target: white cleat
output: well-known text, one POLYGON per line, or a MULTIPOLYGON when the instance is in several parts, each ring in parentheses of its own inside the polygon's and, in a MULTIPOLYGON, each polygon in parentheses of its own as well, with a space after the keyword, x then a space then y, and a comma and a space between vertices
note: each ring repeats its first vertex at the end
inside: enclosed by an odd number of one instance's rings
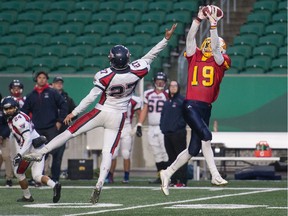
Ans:
POLYGON ((161 189, 164 194, 164 195, 168 196, 169 194, 169 189, 170 179, 168 175, 167 175, 165 170, 161 170, 160 173, 161 185, 161 189))
POLYGON ((27 154, 22 157, 23 159, 29 161, 29 162, 34 161, 40 162, 42 159, 44 155, 40 154, 42 153, 37 153, 35 152, 33 153, 27 154))
POLYGON ((214 176, 216 177, 212 177, 211 184, 213 185, 220 186, 224 186, 228 184, 228 181, 227 181, 220 176, 214 176))

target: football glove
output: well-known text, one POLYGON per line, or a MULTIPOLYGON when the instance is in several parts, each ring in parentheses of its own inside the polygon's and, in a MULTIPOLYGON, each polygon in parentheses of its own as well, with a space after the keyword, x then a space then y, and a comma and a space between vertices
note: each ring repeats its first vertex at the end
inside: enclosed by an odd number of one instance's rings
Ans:
POLYGON ((212 28, 216 28, 218 21, 222 18, 224 14, 222 10, 218 7, 213 5, 208 5, 207 7, 209 10, 208 9, 206 15, 210 23, 212 28))
POLYGON ((136 130, 136 134, 138 137, 142 137, 142 125, 143 124, 139 123, 138 122, 136 130))
POLYGON ((40 136, 32 140, 32 144, 34 148, 39 148, 40 147, 47 142, 47 138, 44 136, 40 136))
POLYGON ((203 6, 200 6, 199 9, 197 16, 196 20, 197 19, 200 23, 203 19, 206 19, 205 15, 204 15, 202 10, 203 6))
POLYGON ((22 158, 21 154, 18 153, 13 159, 13 164, 14 166, 18 166, 20 163, 22 159, 22 158))

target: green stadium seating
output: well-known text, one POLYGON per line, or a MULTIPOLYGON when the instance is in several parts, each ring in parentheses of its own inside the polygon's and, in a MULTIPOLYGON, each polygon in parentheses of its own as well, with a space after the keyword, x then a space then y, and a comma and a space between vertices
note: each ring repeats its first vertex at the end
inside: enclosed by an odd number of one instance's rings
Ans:
POLYGON ((139 33, 141 34, 137 34, 132 36, 127 37, 125 45, 129 46, 129 45, 133 44, 131 45, 141 45, 145 47, 149 42, 151 39, 151 38, 150 34, 145 34, 139 33))
POLYGON ((26 34, 18 33, 14 33, 16 34, 11 34, 4 36, 0 37, 0 44, 13 44, 18 46, 22 45, 22 44, 24 41, 26 36, 24 35, 26 34))
POLYGON ((15 22, 17 18, 18 13, 17 12, 16 10, 4 10, 6 11, 1 11, 0 14, 0 21, 5 21, 11 23, 11 24, 15 22))
POLYGON ((106 68, 109 67, 109 60, 107 56, 93 56, 89 58, 84 60, 84 64, 82 65, 86 66, 90 66, 98 68, 101 70, 106 68))
POLYGON ((145 1, 139 0, 137 1, 125 2, 124 9, 125 11, 130 10, 134 10, 142 12, 142 13, 146 11, 148 7, 148 1, 145 1))
POLYGON ((75 40, 75 45, 84 44, 82 45, 88 44, 92 46, 96 46, 100 44, 101 35, 96 33, 94 34, 86 34, 82 36, 78 36, 75 40))
POLYGON ((269 35, 263 36, 259 38, 259 45, 263 45, 265 44, 269 45, 271 44, 275 45, 279 47, 283 45, 284 39, 283 35, 279 34, 271 34, 269 35))
POLYGON ((287 23, 274 23, 270 25, 265 28, 265 34, 271 34, 269 33, 278 34, 287 35, 287 23))
POLYGON ((2 72, 10 74, 16 73, 15 74, 23 73, 25 72, 25 68, 21 65, 13 66, 14 65, 9 66, 11 65, 7 66, 3 69, 3 70, 2 72))
MULTIPOLYGON (((148 44, 150 46, 154 46, 164 38, 164 34, 162 33, 158 35, 152 37, 148 44)), ((177 47, 178 43, 178 39, 176 34, 171 37, 167 46, 171 48, 173 48, 177 47)), ((162 29, 161 30, 162 32, 162 29)))
POLYGON ((179 2, 175 2, 172 8, 173 8, 173 11, 178 11, 176 10, 185 11, 189 11, 190 13, 194 13, 198 12, 198 9, 199 5, 197 1, 181 1, 179 2))
MULTIPOLYGON (((121 33, 127 35, 127 36, 132 34, 134 25, 132 24, 134 23, 128 22, 120 22, 110 26, 109 31, 110 35, 112 33, 121 33)), ((137 26, 139 26, 138 24, 137 26)))
POLYGON ((84 29, 83 34, 92 33, 100 33, 102 36, 107 34, 108 32, 109 27, 109 23, 107 22, 96 22, 92 24, 90 24, 85 26, 84 29))
MULTIPOLYGON (((83 65, 81 73, 82 72, 90 74, 95 74, 99 71, 103 69, 97 66, 89 66, 89 65, 87 66, 83 65)), ((87 59, 84 60, 84 61, 85 62, 87 59)))
POLYGON ((129 49, 131 55, 130 60, 133 61, 138 59, 142 57, 143 55, 143 46, 139 45, 130 45, 126 47, 129 49))
MULTIPOLYGON (((168 12, 170 12, 172 10, 173 2, 169 0, 165 0, 163 1, 164 0, 160 1, 151 2, 148 6, 149 11, 156 10, 161 10, 167 13, 168 12)), ((191 20, 190 21, 191 23, 191 20)))
POLYGON ((105 22, 110 24, 114 23, 115 17, 116 19, 116 13, 117 15, 116 11, 111 10, 107 10, 105 11, 101 11, 95 14, 93 14, 91 20, 90 20, 92 23, 97 22, 105 22))
POLYGON ((287 1, 284 0, 284 1, 279 2, 278 5, 277 10, 278 8, 278 12, 283 12, 287 13, 288 8, 287 5, 287 1))
POLYGON ((102 10, 116 10, 114 11, 119 12, 123 9, 124 5, 124 2, 122 1, 108 1, 110 0, 104 2, 100 2, 99 9, 102 10))
POLYGON ((8 67, 12 67, 10 66, 14 67, 16 66, 18 67, 22 67, 23 69, 27 69, 31 67, 31 62, 32 64, 33 57, 29 56, 18 56, 14 57, 7 59, 6 66, 8 67))
POLYGON ((287 12, 280 12, 282 13, 277 13, 272 16, 272 22, 275 23, 279 22, 282 23, 282 22, 287 23, 287 12))
POLYGON ((139 11, 134 10, 134 11, 132 10, 130 11, 126 11, 122 13, 119 13, 116 17, 115 22, 130 22, 135 24, 139 22, 141 16, 141 12, 139 11))
POLYGON ((254 46, 258 44, 258 36, 255 34, 242 34, 244 35, 239 35, 234 38, 233 43, 235 45, 247 45, 254 46))
POLYGON ((91 11, 87 11, 82 10, 78 11, 75 11, 67 15, 66 22, 73 22, 71 21, 77 22, 81 22, 86 23, 90 22, 92 14, 92 12, 91 11))
POLYGON ((245 44, 243 45, 236 45, 232 46, 227 49, 227 53, 229 56, 234 55, 240 55, 245 57, 246 59, 250 57, 252 53, 252 47, 249 45, 245 45, 245 44))
POLYGON ((90 56, 92 52, 92 48, 93 49, 91 45, 87 44, 85 45, 80 45, 74 46, 67 48, 66 54, 67 56, 70 55, 74 55, 86 57, 90 56))
POLYGON ((92 54, 96 56, 97 55, 102 56, 106 56, 106 57, 108 56, 110 51, 113 46, 114 45, 102 45, 97 47, 96 47, 92 50, 92 54))
POLYGON ((163 11, 150 11, 150 12, 143 14, 141 18, 141 22, 156 22, 160 24, 164 22, 165 17, 166 13, 163 11))
POLYGON ((141 33, 150 34, 152 36, 156 35, 159 31, 159 27, 158 23, 152 22, 146 22, 135 26, 134 31, 134 33, 141 33))
POLYGON ((42 19, 42 21, 43 23, 51 21, 55 22, 62 23, 66 20, 67 15, 67 11, 63 10, 55 10, 51 11, 47 13, 43 14, 42 19))
POLYGON ((32 22, 25 21, 23 22, 19 22, 15 24, 11 24, 9 28, 9 33, 22 33, 26 35, 28 35, 32 32, 34 27, 34 23, 32 22))
MULTIPOLYGON (((174 32, 174 34, 172 38, 176 35, 179 36, 179 35, 183 35, 183 32, 185 32, 185 27, 184 23, 180 23, 182 22, 178 23, 177 22, 177 27, 174 32)), ((166 22, 166 23, 161 25, 158 33, 156 34, 160 34, 159 33, 163 35, 164 34, 166 29, 170 29, 175 22, 166 22)))
POLYGON ((28 11, 27 11, 23 13, 18 14, 17 18, 17 22, 27 21, 32 22, 35 24, 40 22, 42 18, 42 12, 38 10, 30 10, 28 11))
POLYGON ((36 70, 37 72, 36 67, 37 69, 45 67, 46 68, 50 68, 50 70, 56 66, 58 61, 58 57, 56 56, 44 56, 40 57, 33 59, 32 66, 35 72, 36 70))
POLYGON ((1 45, 0 48, 0 54, 1 56, 5 56, 10 57, 14 55, 16 51, 16 48, 17 46, 13 44, 8 44, 4 45, 1 45))
POLYGON ((0 74, 2 72, 2 68, 4 72, 5 65, 6 67, 6 62, 8 58, 6 55, 2 55, 1 50, 1 46, 0 49, 0 74))
POLYGON ((60 25, 56 22, 49 21, 41 24, 39 24, 34 26, 33 34, 45 33, 53 35, 58 31, 59 26, 60 25))
POLYGON ((278 56, 281 57, 286 57, 286 59, 288 55, 287 50, 287 44, 286 46, 280 47, 278 51, 278 56))
POLYGON ((271 57, 267 56, 257 56, 246 60, 245 67, 246 71, 250 73, 263 73, 268 71, 270 67, 271 63, 271 57))
POLYGON ((99 3, 98 1, 88 0, 90 1, 85 1, 77 2, 75 5, 75 9, 80 10, 85 10, 83 11, 89 10, 93 12, 97 11, 99 8, 99 3))
POLYGON ((9 31, 9 26, 10 26, 9 22, 5 21, 0 21, 0 35, 4 35, 8 33, 9 31))
POLYGON ((24 46, 18 47, 15 54, 18 55, 29 55, 33 57, 35 57, 39 55, 41 51, 42 47, 41 45, 26 45, 24 46))
POLYGON ((81 22, 72 22, 74 21, 67 23, 59 26, 58 33, 58 34, 67 33, 69 34, 70 33, 77 35, 83 34, 82 33, 84 28, 84 24, 81 22))
POLYGON ((234 68, 233 70, 236 70, 238 74, 239 73, 242 71, 243 71, 245 63, 245 57, 241 55, 233 55, 231 56, 230 56, 232 64, 231 69, 234 68))
POLYGON ((38 1, 34 1, 26 2, 25 7, 23 10, 28 11, 32 10, 43 11, 43 12, 47 10, 48 10, 49 7, 51 3, 49 1, 45 1, 37 0, 38 1))
POLYGON ((272 72, 274 73, 287 74, 287 57, 288 56, 272 60, 271 67, 272 72))
POLYGON ((63 10, 69 12, 73 10, 75 6, 75 1, 63 0, 64 1, 59 1, 53 2, 51 3, 49 9, 50 11, 59 10, 63 10))
POLYGON ((42 48, 41 55, 44 56, 53 56, 62 57, 66 54, 67 46, 64 44, 57 44, 53 45, 50 45, 42 48))
POLYGON ((27 36, 25 40, 25 44, 38 44, 43 46, 47 45, 50 41, 51 35, 46 33, 39 33, 41 34, 30 35, 32 36, 27 36))
POLYGON ((112 45, 122 44, 125 45, 126 37, 124 34, 118 33, 114 33, 116 34, 111 34, 103 37, 101 38, 100 43, 103 45, 107 44, 112 45))
POLYGON ((70 34, 66 33, 67 34, 62 34, 55 36, 51 37, 50 41, 50 45, 61 44, 63 44, 69 46, 73 44, 76 37, 74 34, 70 34))
POLYGON ((175 11, 177 12, 170 13, 166 15, 165 20, 167 22, 182 23, 186 24, 191 23, 191 12, 187 11, 175 11))
POLYGON ((266 24, 261 23, 257 22, 259 23, 254 22, 256 23, 249 23, 241 26, 240 29, 240 34, 244 34, 246 33, 250 34, 252 33, 257 35, 260 36, 264 33, 265 25, 266 24))
POLYGON ((274 45, 264 45, 260 46, 254 47, 253 51, 253 55, 255 56, 260 55, 266 55, 272 58, 272 59, 276 57, 278 53, 278 47, 274 45))
POLYGON ((262 10, 267 10, 273 12, 275 12, 277 9, 278 3, 276 1, 272 0, 268 0, 266 1, 256 1, 253 6, 253 10, 255 11, 262 10))
POLYGON ((75 72, 82 66, 84 58, 81 56, 70 56, 68 57, 60 58, 58 61, 58 63, 55 69, 55 71, 60 71, 64 73, 68 73, 73 72, 71 73, 75 72))
POLYGON ((259 11, 252 13, 249 14, 247 18, 247 23, 260 22, 265 24, 269 24, 271 22, 271 18, 272 16, 270 11, 264 10, 263 11, 259 11))
POLYGON ((25 7, 26 2, 24 1, 7 1, 5 2, 1 2, 0 6, 0 10, 4 11, 5 10, 15 10, 19 12, 20 11, 25 7))

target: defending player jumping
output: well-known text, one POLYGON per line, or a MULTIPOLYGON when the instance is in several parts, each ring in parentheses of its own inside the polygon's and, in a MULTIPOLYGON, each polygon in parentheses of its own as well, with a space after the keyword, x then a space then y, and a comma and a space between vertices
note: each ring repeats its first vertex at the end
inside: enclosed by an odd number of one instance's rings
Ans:
POLYGON ((30 118, 24 113, 19 111, 19 104, 16 98, 9 96, 2 99, 1 104, 2 109, 4 114, 7 119, 9 127, 16 141, 14 146, 11 146, 11 152, 14 157, 13 161, 14 169, 14 173, 18 180, 19 180, 19 184, 23 192, 23 197, 17 200, 17 202, 33 202, 34 200, 32 196, 28 187, 28 182, 25 175, 26 170, 31 166, 32 177, 36 182, 45 184, 53 188, 53 202, 56 203, 59 201, 61 194, 61 183, 56 183, 47 176, 43 175, 44 165, 44 158, 41 159, 39 163, 33 162, 32 163, 22 159, 22 156, 27 153, 34 152, 38 149, 43 148, 45 142, 47 141, 45 137, 39 135, 34 128, 33 124, 30 118))
POLYGON ((129 63, 130 53, 126 47, 121 45, 117 45, 112 48, 109 53, 110 67, 99 71, 94 77, 94 86, 90 92, 80 103, 64 120, 64 124, 69 124, 74 116, 78 115, 82 112, 100 95, 100 99, 94 109, 82 116, 72 124, 69 128, 49 142, 44 148, 34 153, 26 155, 25 159, 32 161, 37 161, 42 159, 43 155, 62 145, 68 140, 80 134, 97 127, 104 127, 104 132, 103 136, 102 161, 100 167, 100 175, 91 195, 90 202, 93 204, 97 203, 106 177, 110 169, 112 156, 118 144, 127 113, 127 108, 133 92, 140 79, 147 75, 150 68, 150 65, 157 56, 166 46, 173 33, 176 28, 177 24, 174 24, 170 30, 166 30, 165 37, 157 44, 144 56, 140 59, 129 63))
POLYGON ((221 9, 213 5, 209 5, 199 10, 198 17, 194 19, 186 39, 186 57, 188 61, 188 75, 186 97, 184 104, 184 119, 192 130, 191 139, 188 148, 180 153, 177 158, 167 169, 160 172, 161 181, 162 181, 161 189, 165 195, 169 195, 169 184, 170 178, 181 166, 189 161, 192 157, 197 155, 201 148, 209 168, 212 178, 211 183, 214 185, 226 185, 228 182, 220 176, 220 175, 215 164, 213 152, 211 148, 212 133, 209 129, 209 123, 212 106, 211 104, 217 99, 221 82, 224 75, 225 70, 229 69, 231 62, 230 58, 225 54, 226 50, 226 45, 223 39, 218 37, 217 26, 217 22, 223 17, 223 13, 221 9), (206 38, 202 44, 200 50, 196 45, 195 36, 203 19, 208 19, 210 23, 210 31, 211 37, 206 38))

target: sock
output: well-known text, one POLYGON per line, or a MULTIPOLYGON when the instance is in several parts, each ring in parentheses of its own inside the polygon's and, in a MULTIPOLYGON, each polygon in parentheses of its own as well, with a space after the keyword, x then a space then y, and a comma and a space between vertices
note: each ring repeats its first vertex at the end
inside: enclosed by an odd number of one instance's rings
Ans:
POLYGON ((97 182, 96 187, 98 187, 102 188, 106 178, 109 172, 111 166, 112 154, 108 152, 102 152, 102 161, 100 167, 100 174, 97 182))
POLYGON ((177 157, 175 161, 168 167, 167 166, 166 172, 167 170, 168 175, 170 175, 170 177, 181 167, 190 160, 192 156, 188 153, 188 149, 186 149, 180 153, 177 157))
POLYGON ((125 173, 124 171, 124 180, 128 181, 129 179, 129 175, 130 173, 126 171, 125 173))
POLYGON ((43 154, 43 155, 48 153, 54 149, 55 149, 61 146, 67 142, 67 140, 71 139, 73 137, 70 131, 66 130, 65 131, 54 138, 46 145, 38 151, 39 153, 43 154))
POLYGON ((56 184, 53 180, 49 179, 47 182, 47 185, 52 188, 54 188, 55 184, 56 184))
POLYGON ((202 150, 203 156, 204 156, 209 169, 212 176, 212 177, 218 175, 220 175, 218 171, 214 160, 214 156, 211 146, 211 141, 202 141, 202 150))
POLYGON ((32 196, 31 195, 29 188, 25 189, 22 189, 24 197, 27 199, 28 199, 32 196))

